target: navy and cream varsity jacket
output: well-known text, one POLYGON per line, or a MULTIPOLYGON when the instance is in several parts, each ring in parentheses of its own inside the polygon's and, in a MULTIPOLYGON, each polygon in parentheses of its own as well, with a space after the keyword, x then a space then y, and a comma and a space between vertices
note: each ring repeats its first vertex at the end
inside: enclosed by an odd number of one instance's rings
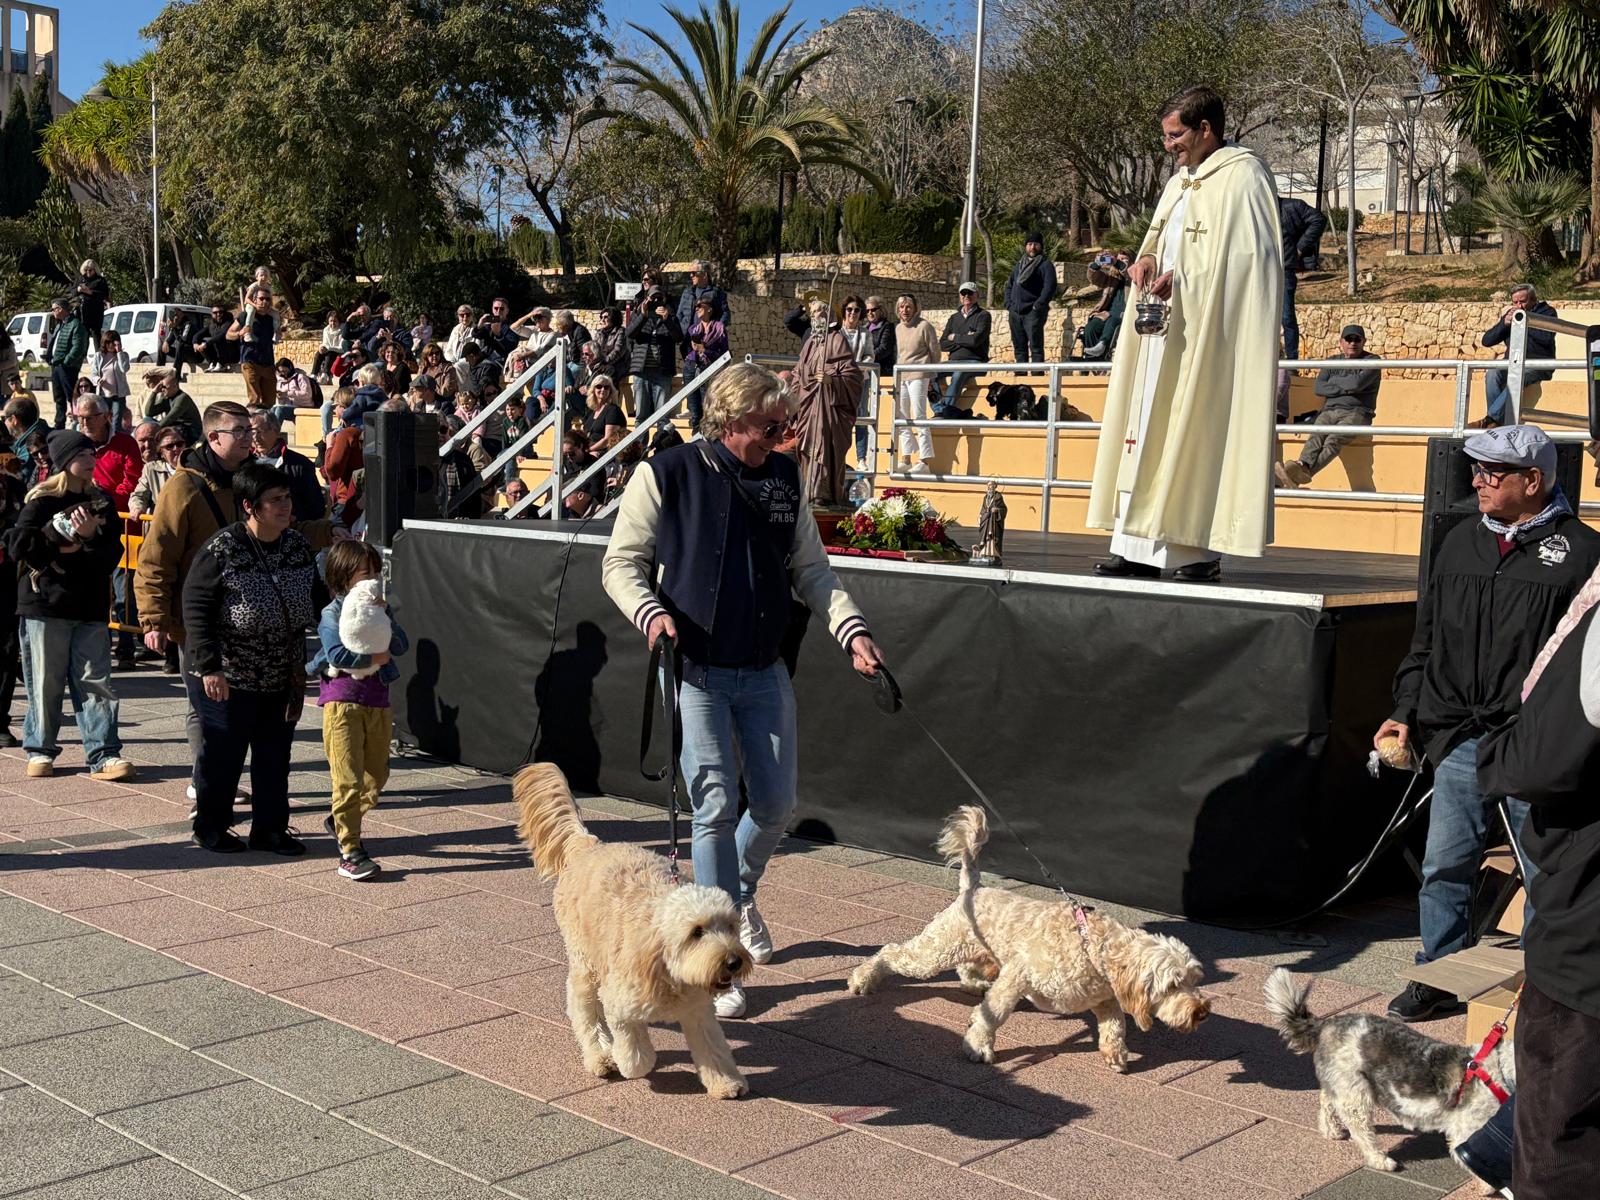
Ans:
POLYGON ((608 595, 643 633, 656 616, 669 614, 677 626, 686 682, 702 687, 709 666, 765 668, 778 660, 794 593, 826 623, 841 648, 870 631, 862 615, 831 569, 816 525, 804 503, 797 465, 784 455, 773 454, 760 469, 745 468, 722 445, 693 442, 654 456, 633 474, 625 490, 602 567, 602 581, 608 595), (762 529, 755 512, 733 492, 741 487, 767 519, 762 529))

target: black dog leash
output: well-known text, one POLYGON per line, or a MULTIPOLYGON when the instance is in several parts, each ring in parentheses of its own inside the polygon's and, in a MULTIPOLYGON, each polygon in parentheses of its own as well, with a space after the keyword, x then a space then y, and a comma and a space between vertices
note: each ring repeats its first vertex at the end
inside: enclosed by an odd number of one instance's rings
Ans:
POLYGON ((669 795, 669 864, 674 883, 679 880, 678 850, 679 780, 678 767, 683 738, 680 699, 682 680, 682 657, 675 638, 663 633, 658 636, 652 649, 647 674, 640 748, 640 769, 644 778, 651 781, 667 781, 669 795), (659 690, 662 721, 670 732, 668 757, 661 769, 651 772, 646 766, 659 690))
POLYGON ((880 663, 874 675, 864 677, 874 689, 874 700, 878 708, 888 716, 905 711, 924 736, 945 759, 987 811, 997 819, 1006 831, 1033 861, 1043 876, 1070 905, 1081 936, 1087 941, 1087 908, 1064 887, 971 776, 915 713, 906 706, 899 685, 887 668, 880 663))

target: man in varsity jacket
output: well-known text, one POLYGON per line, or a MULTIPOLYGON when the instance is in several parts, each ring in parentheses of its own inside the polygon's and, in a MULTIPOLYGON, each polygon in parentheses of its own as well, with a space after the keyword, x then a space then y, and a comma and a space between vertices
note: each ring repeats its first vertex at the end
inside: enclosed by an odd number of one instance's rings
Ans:
MULTIPOLYGON (((797 760, 795 699, 782 656, 795 593, 852 657, 855 670, 871 677, 882 661, 864 618, 831 569, 792 459, 771 453, 789 423, 788 396, 779 377, 753 364, 734 364, 720 373, 710 388, 700 429, 705 439, 668 450, 644 462, 627 484, 601 571, 607 594, 654 645, 663 634, 676 639, 683 657, 681 770, 694 808, 692 855, 696 883, 724 889, 740 909, 742 941, 758 964, 771 959, 772 939, 754 902, 755 888, 796 804, 797 760), (738 817, 741 770, 748 810, 738 817)), ((742 986, 736 985, 715 999, 719 1017, 742 1017, 747 1006, 742 986)))

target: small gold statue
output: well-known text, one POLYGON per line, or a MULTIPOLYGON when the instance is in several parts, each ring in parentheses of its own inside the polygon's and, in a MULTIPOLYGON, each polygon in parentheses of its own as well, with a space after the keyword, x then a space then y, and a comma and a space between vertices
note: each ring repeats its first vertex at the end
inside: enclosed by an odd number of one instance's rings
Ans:
POLYGON ((977 531, 977 541, 971 553, 970 562, 975 565, 986 566, 1002 566, 1002 555, 1007 505, 997 486, 997 481, 990 479, 980 509, 977 531))

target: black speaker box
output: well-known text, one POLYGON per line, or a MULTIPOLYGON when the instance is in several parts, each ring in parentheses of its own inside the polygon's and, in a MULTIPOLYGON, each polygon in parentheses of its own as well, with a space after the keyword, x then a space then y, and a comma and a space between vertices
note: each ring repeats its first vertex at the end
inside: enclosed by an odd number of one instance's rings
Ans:
POLYGON ((366 414, 364 427, 365 509, 368 541, 388 548, 406 518, 437 517, 437 488, 439 457, 438 416, 408 412, 375 412, 366 414))
MULTIPOLYGON (((1472 485, 1471 460, 1465 455, 1465 438, 1434 437, 1429 439, 1419 562, 1418 594, 1420 603, 1426 594, 1433 563, 1446 536, 1457 524, 1479 518, 1477 495, 1472 485)), ((1569 501, 1575 504, 1581 492, 1583 453, 1581 443, 1557 442, 1556 480, 1569 501)))

